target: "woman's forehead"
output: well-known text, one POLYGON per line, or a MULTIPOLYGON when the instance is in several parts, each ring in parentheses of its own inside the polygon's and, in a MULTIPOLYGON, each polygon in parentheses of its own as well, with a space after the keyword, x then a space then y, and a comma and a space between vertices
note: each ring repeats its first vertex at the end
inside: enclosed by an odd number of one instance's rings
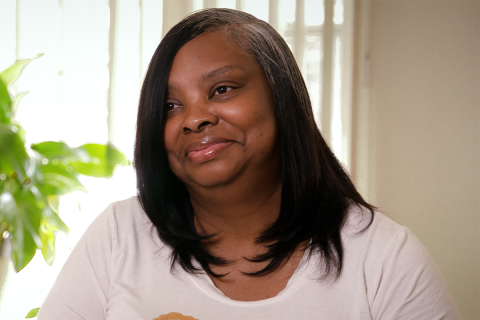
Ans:
POLYGON ((226 72, 237 71, 247 73, 256 72, 259 70, 263 70, 258 63, 249 56, 238 44, 233 37, 224 31, 216 31, 202 34, 189 41, 178 51, 174 59, 170 73, 168 82, 170 87, 178 81, 182 81, 187 77, 194 77, 201 81, 226 72))
POLYGON ((204 33, 194 38, 181 47, 173 60, 183 59, 186 54, 187 59, 223 59, 227 58, 236 59, 244 58, 248 57, 247 53, 241 48, 232 35, 223 30, 215 31, 204 33))

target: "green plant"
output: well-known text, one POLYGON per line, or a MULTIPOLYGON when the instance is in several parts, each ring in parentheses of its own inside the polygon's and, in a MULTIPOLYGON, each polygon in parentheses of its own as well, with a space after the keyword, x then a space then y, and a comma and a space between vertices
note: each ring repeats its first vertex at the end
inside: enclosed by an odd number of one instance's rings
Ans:
POLYGON ((0 73, 0 236, 8 231, 12 238, 14 266, 17 272, 23 269, 31 260, 39 248, 47 264, 51 265, 55 256, 55 236, 57 231, 68 233, 68 228, 58 215, 58 209, 59 197, 72 192, 78 189, 86 191, 78 178, 79 174, 96 177, 107 177, 112 175, 115 167, 119 165, 129 165, 130 163, 122 153, 108 145, 92 144, 86 144, 73 149, 63 142, 55 142, 51 141, 43 142, 25 147, 25 131, 14 119, 15 110, 21 97, 27 93, 21 93, 14 97, 9 91, 11 85, 17 78, 25 66, 34 59, 18 61, 0 73))
POLYGON ((28 318, 32 318, 36 317, 40 309, 41 308, 35 308, 31 310, 30 310, 25 318, 28 319, 28 318))

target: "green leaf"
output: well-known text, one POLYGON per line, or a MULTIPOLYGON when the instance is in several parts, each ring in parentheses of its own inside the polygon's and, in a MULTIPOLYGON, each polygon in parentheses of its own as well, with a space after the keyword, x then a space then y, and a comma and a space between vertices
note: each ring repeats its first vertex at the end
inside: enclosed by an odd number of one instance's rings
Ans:
POLYGON ((10 123, 10 119, 12 115, 12 101, 7 89, 7 85, 0 79, 0 123, 10 123))
POLYGON ((48 195, 47 198, 48 203, 54 212, 58 213, 59 202, 59 198, 55 195, 48 195))
POLYGON ((53 213, 51 217, 51 219, 50 223, 55 229, 56 230, 60 231, 67 235, 68 235, 69 231, 69 228, 61 219, 56 213, 53 213))
POLYGON ((35 58, 31 59, 19 60, 14 63, 9 67, 0 73, 0 123, 10 123, 17 105, 21 98, 28 92, 24 92, 20 93, 15 97, 13 97, 9 94, 8 89, 12 83, 16 80, 26 66, 33 60, 39 58, 44 54, 38 54, 35 58))
POLYGON ((31 148, 44 156, 49 160, 57 159, 66 160, 69 162, 72 169, 77 172, 84 175, 98 177, 108 177, 112 175, 114 168, 118 165, 129 165, 130 163, 126 157, 119 151, 107 145, 95 144, 86 144, 77 148, 72 148, 63 142, 58 142, 48 141, 32 145, 31 148))
MULTIPOLYGON (((21 271, 33 258, 36 252, 37 247, 32 239, 25 233, 25 239, 23 239, 21 243, 22 247, 20 248, 14 248, 13 253, 14 263, 15 269, 17 273, 21 271)), ((16 237, 20 238, 24 235, 23 233, 16 237)), ((16 238, 13 236, 12 240, 16 238)))
POLYGON ((45 218, 40 229, 40 237, 42 241, 42 245, 41 250, 45 260, 48 265, 50 265, 53 263, 55 256, 55 232, 58 231, 65 232, 63 233, 68 234, 68 228, 62 220, 53 212, 52 214, 45 218))
POLYGON ((25 318, 28 319, 28 318, 32 318, 36 317, 40 309, 41 308, 35 308, 31 310, 30 310, 25 318))
POLYGON ((73 148, 69 147, 66 143, 62 142, 47 141, 38 144, 34 144, 30 147, 50 160, 57 159, 65 159, 69 161, 77 161, 88 162, 91 160, 91 156, 84 150, 77 148, 73 148))
POLYGON ((0 194, 0 222, 6 222, 11 223, 15 218, 16 213, 17 215, 17 205, 13 196, 12 193, 8 192, 9 191, 5 191, 0 194))
POLYGON ((130 161, 121 152, 110 146, 97 144, 86 144, 77 148, 86 151, 91 157, 91 162, 72 162, 71 165, 74 170, 81 174, 96 177, 108 177, 112 175, 114 170, 117 165, 125 166, 130 164, 130 161))
POLYGON ((25 95, 29 93, 29 91, 25 91, 23 92, 17 93, 17 95, 16 96, 12 98, 12 105, 11 110, 12 118, 17 108, 20 101, 25 95))
POLYGON ((40 188, 44 193, 49 194, 57 195, 58 196, 70 193, 76 190, 86 191, 84 187, 78 179, 76 174, 70 166, 66 166, 61 162, 54 164, 49 162, 49 163, 40 166, 39 169, 42 179, 40 188))
POLYGON ((54 230, 51 228, 46 227, 48 226, 43 226, 40 231, 40 238, 42 242, 42 246, 41 248, 42 254, 47 264, 47 265, 51 266, 54 260, 55 256, 55 239, 54 230))
POLYGON ((10 175, 14 170, 17 174, 21 182, 26 178, 25 165, 29 158, 26 152, 24 144, 19 134, 20 132, 19 127, 15 125, 10 125, 0 124, 0 174, 5 173, 3 174, 10 175))
POLYGON ((0 73, 0 80, 1 80, 5 83, 7 87, 16 80, 23 70, 31 61, 40 57, 44 55, 45 54, 39 54, 34 58, 32 59, 18 60, 9 67, 0 73))
POLYGON ((11 234, 12 232, 13 255, 15 267, 17 272, 23 269, 31 260, 35 254, 37 248, 42 246, 41 240, 38 234, 42 214, 42 210, 31 191, 26 190, 14 195, 6 193, 5 192, 0 196, 2 205, 0 208, 2 215, 2 222, 6 222, 12 227, 11 234))

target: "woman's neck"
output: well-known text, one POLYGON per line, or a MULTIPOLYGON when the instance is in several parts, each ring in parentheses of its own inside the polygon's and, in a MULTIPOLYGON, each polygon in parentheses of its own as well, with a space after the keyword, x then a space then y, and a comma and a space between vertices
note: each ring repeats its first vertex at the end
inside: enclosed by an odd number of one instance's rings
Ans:
POLYGON ((275 222, 280 212, 282 187, 281 180, 276 181, 264 181, 264 183, 251 185, 243 188, 230 188, 225 186, 220 189, 209 192, 195 193, 190 192, 192 205, 195 216, 195 222, 197 230, 200 234, 218 234, 211 240, 220 241, 239 241, 251 243, 275 222))

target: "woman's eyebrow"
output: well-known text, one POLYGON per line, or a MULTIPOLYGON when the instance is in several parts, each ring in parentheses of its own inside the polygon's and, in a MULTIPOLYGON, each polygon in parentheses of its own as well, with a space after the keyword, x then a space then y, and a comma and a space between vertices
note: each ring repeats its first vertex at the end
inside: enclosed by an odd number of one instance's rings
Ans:
POLYGON ((204 82, 208 80, 224 73, 228 72, 232 70, 240 70, 245 72, 245 70, 242 66, 236 65, 227 65, 222 67, 206 72, 200 78, 199 82, 204 82))
MULTIPOLYGON (((233 70, 240 70, 244 72, 246 72, 246 71, 242 66, 238 65, 228 65, 206 72, 200 76, 199 84, 224 73, 226 73, 233 70)), ((176 86, 170 83, 167 83, 167 91, 177 90, 176 86)))

